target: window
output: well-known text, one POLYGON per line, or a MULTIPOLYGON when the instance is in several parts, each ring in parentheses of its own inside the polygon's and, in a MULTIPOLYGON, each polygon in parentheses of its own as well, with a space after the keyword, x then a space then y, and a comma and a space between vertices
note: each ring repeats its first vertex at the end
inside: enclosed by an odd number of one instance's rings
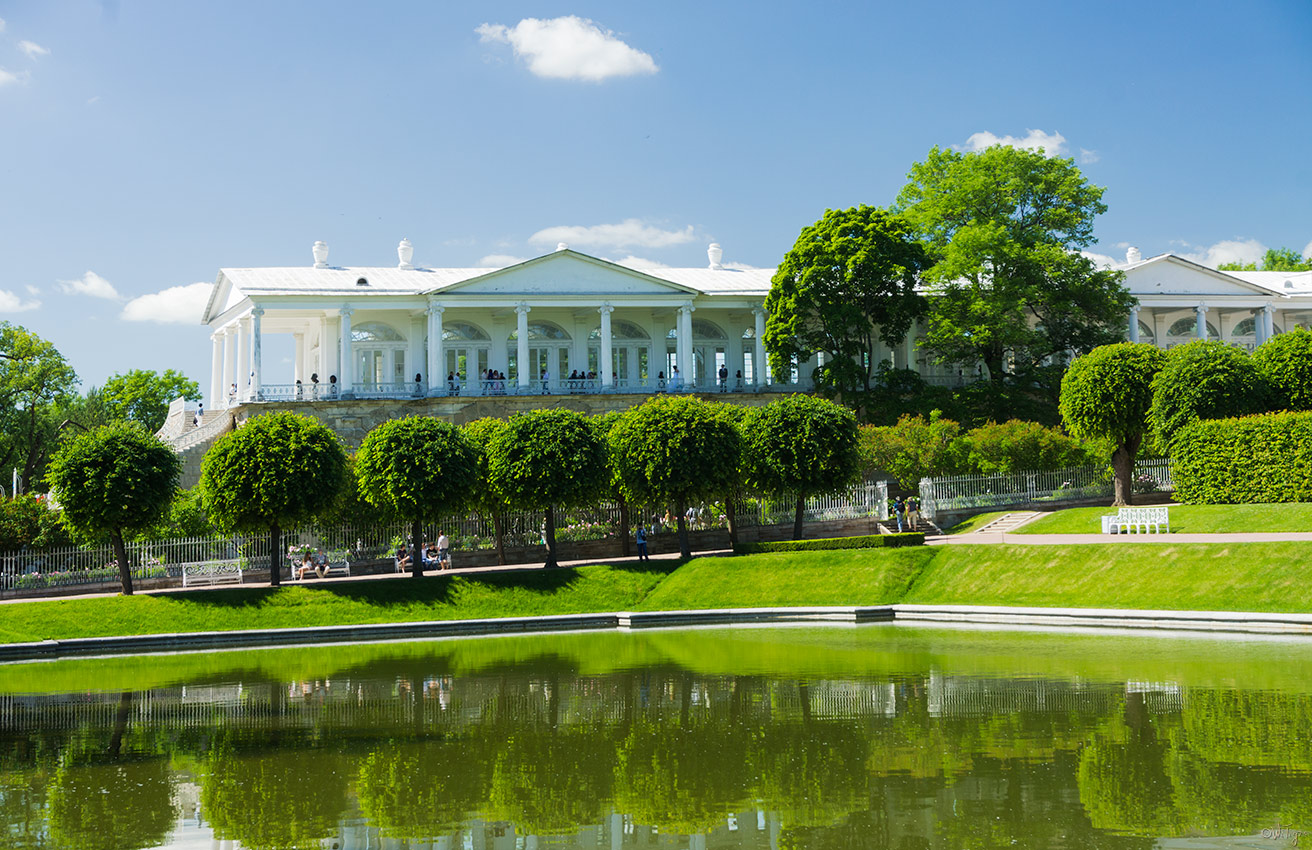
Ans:
MULTIPOLYGON (((612 340, 648 340, 650 337, 642 327, 633 322, 625 320, 612 320, 612 340)), ((601 340, 600 326, 591 331, 588 338, 593 341, 601 340)))
POLYGON ((443 328, 443 341, 486 341, 490 338, 484 331, 472 324, 464 322, 454 322, 449 324, 445 324, 443 328))
POLYGON ((399 333, 389 326, 378 322, 368 322, 353 326, 351 330, 352 342, 405 342, 404 338, 399 333))
MULTIPOLYGON (((547 322, 529 322, 527 328, 529 341, 549 341, 570 340, 569 335, 561 328, 553 323, 547 322)), ((509 335, 509 340, 518 341, 518 333, 517 329, 509 335)))

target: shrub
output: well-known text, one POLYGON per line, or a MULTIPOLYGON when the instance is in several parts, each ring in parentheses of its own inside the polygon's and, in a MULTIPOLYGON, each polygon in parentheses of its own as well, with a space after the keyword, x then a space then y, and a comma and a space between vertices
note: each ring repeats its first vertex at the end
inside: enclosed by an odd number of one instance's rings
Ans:
POLYGON ((1153 399, 1149 417, 1151 429, 1160 448, 1167 448, 1181 428, 1197 419, 1216 419, 1268 411, 1268 388, 1249 355, 1237 348, 1215 341, 1196 340, 1169 350, 1162 368, 1152 382, 1153 399))
POLYGON ((1095 449, 1076 440, 1058 429, 1035 422, 1014 419, 1001 423, 991 422, 968 431, 961 439, 964 471, 983 474, 1036 470, 1050 470, 1090 465, 1102 461, 1095 449))
POLYGON ((1272 406, 1289 410, 1312 410, 1312 332, 1301 327, 1292 331, 1274 336, 1256 349, 1252 357, 1253 363, 1270 388, 1272 406))
POLYGON ((1241 418, 1196 421, 1181 430, 1173 443, 1173 475, 1177 496, 1188 504, 1238 504, 1312 501, 1312 412, 1287 412, 1241 418))
POLYGON ((861 428, 859 448, 863 465, 869 470, 882 469, 893 475, 903 487, 914 489, 922 477, 951 474, 960 469, 961 462, 958 456, 961 428, 957 422, 942 417, 938 411, 933 411, 928 419, 922 416, 903 416, 895 426, 868 426, 861 428))
POLYGON ((851 537, 734 544, 733 551, 737 555, 767 553, 882 548, 924 545, 926 535, 922 532, 907 532, 903 533, 868 535, 851 537))

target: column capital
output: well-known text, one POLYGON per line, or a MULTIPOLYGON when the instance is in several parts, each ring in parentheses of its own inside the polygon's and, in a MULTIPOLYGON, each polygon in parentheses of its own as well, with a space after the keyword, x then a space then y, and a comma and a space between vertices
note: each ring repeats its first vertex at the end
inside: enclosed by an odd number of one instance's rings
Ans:
POLYGON ((614 311, 614 307, 608 302, 603 302, 598 308, 598 312, 604 315, 608 315, 614 311))
POLYGON ((1204 303, 1199 303, 1194 309, 1198 312, 1204 314, 1208 312, 1210 308, 1204 303))
POLYGON ((754 307, 751 309, 752 315, 758 317, 767 317, 767 313, 764 307, 754 307))
POLYGON ((1272 315, 1276 312, 1277 308, 1274 304, 1268 303, 1261 308, 1261 311, 1272 315))
POLYGON ((533 309, 524 302, 519 302, 514 308, 516 315, 526 315, 533 309))
POLYGON ((1141 309, 1140 305, 1136 304, 1130 308, 1130 314, 1135 317, 1139 315, 1141 309))
POLYGON ((445 311, 445 306, 434 300, 429 300, 425 312, 428 315, 440 315, 445 311))
POLYGON ((258 318, 262 317, 265 313, 264 307, 259 306, 255 306, 251 311, 250 315, 254 318, 258 318))
POLYGON ((350 305, 345 305, 338 310, 339 316, 349 319, 355 311, 355 308, 350 305))
POLYGON ((696 310, 691 301, 688 301, 681 305, 678 309, 681 314, 690 315, 696 310))

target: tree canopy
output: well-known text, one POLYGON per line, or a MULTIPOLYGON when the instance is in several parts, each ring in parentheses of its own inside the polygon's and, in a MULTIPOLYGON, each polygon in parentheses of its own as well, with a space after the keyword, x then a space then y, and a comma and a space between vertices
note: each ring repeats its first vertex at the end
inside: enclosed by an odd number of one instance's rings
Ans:
POLYGON ((1253 363, 1269 386, 1273 406, 1288 410, 1312 410, 1312 332, 1304 328, 1297 328, 1288 332, 1273 336, 1254 351, 1252 357, 1253 363))
POLYGON ((1134 463, 1149 425, 1148 418, 1153 402, 1153 381, 1166 360, 1166 353, 1151 344, 1120 343, 1097 348, 1072 362, 1062 381, 1060 408, 1066 426, 1075 436, 1087 439, 1104 439, 1113 443, 1114 505, 1128 505, 1132 499, 1132 479, 1134 463))
POLYGON ((61 404, 76 396, 77 375, 53 344, 20 326, 0 320, 0 468, 18 467, 27 485, 35 487, 40 481, 46 460, 54 446, 57 426, 49 414, 61 404))
POLYGON ((1250 356, 1246 352, 1218 341, 1195 340, 1168 350, 1162 367, 1152 383, 1153 399, 1148 420, 1159 449, 1166 450, 1177 432, 1186 425, 1198 419, 1215 419, 1264 412, 1269 408, 1269 389, 1250 356))
POLYGON ((818 390, 828 395, 849 399, 857 393, 869 393, 879 365, 873 355, 876 338, 890 347, 899 344, 924 308, 924 301, 916 292, 919 273, 928 264, 924 248, 914 240, 903 220, 887 211, 864 205, 846 210, 827 210, 820 220, 804 229, 775 272, 765 306, 769 314, 763 340, 770 357, 774 374, 788 374, 794 359, 804 360, 817 351, 826 352, 826 361, 815 376, 818 390))
POLYGON ((479 452, 459 429, 447 422, 432 417, 412 416, 402 419, 384 421, 366 435, 356 456, 355 469, 361 492, 367 501, 411 521, 413 542, 412 572, 415 577, 423 576, 422 525, 425 520, 436 520, 443 511, 451 512, 467 503, 478 481, 479 452))
POLYGON ((993 382, 1001 382, 1006 374, 1023 373, 1048 361, 1121 340, 1132 300, 1117 271, 1099 269, 1078 251, 1092 243, 1094 217, 1106 211, 1102 188, 1089 184, 1071 159, 1049 158, 1043 153, 997 145, 975 154, 933 148, 924 162, 915 163, 893 209, 900 211, 927 246, 934 264, 924 273, 930 291, 927 333, 921 345, 940 362, 985 365, 993 382))
POLYGON ((162 374, 151 370, 138 370, 111 376, 100 389, 100 395, 113 416, 141 423, 150 431, 157 431, 163 424, 167 416, 169 404, 180 396, 192 401, 201 401, 202 395, 197 382, 172 369, 165 370, 162 374))
POLYGON ((1294 249, 1285 247, 1266 250, 1261 263, 1245 263, 1235 262, 1218 264, 1217 269, 1223 271, 1274 271, 1295 272, 1312 270, 1312 256, 1305 256, 1294 249))
POLYGON ((47 477, 63 509, 64 522, 79 534, 94 539, 108 537, 113 544, 124 593, 131 594, 133 590, 124 537, 150 528, 163 520, 176 491, 182 465, 173 449, 135 423, 120 422, 78 435, 64 444, 51 460, 47 477))

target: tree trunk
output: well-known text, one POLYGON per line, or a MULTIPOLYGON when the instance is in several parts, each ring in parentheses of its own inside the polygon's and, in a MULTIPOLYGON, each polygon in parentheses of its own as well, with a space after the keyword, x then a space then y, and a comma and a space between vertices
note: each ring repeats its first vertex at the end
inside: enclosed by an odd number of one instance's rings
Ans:
POLYGON ((503 566, 507 564, 504 545, 504 519, 501 511, 492 511, 492 520, 494 528, 495 546, 497 552, 498 564, 503 566))
POLYGON ((420 579, 423 575, 423 553, 422 549, 423 543, 423 530, 421 518, 416 518, 412 520, 411 536, 414 550, 412 558, 411 569, 412 577, 420 579))
POLYGON ((677 521, 677 533, 679 544, 681 557, 686 560, 692 557, 686 517, 687 509, 687 504, 682 502, 675 505, 678 512, 677 521))
POLYGON ((1135 459, 1142 437, 1119 444, 1113 452, 1112 461, 1114 473, 1114 495, 1113 506, 1124 506, 1133 504, 1133 472, 1135 459))
POLYGON ((798 496, 795 512, 793 535, 793 540, 798 540, 802 539, 803 533, 803 522, 805 503, 805 496, 798 496))
POLYGON ((116 759, 120 756, 122 740, 126 732, 134 696, 133 691, 122 691, 120 697, 114 727, 107 750, 108 755, 116 759))
POLYGON ((126 549, 121 530, 116 528, 111 531, 112 545, 118 565, 123 595, 133 595, 134 590, 130 567, 128 563, 126 549))
POLYGON ((627 557, 631 554, 630 545, 630 525, 629 508, 626 500, 620 498, 618 502, 620 531, 620 535, 622 546, 622 556, 627 557))
POLYGON ((279 587, 281 583, 281 530, 277 522, 270 525, 270 587, 279 587))
POLYGON ((555 529, 554 506, 547 508, 545 514, 545 534, 547 549, 546 568, 553 568, 558 567, 555 529))
POLYGON ((725 506, 725 512, 731 546, 736 546, 738 543, 738 527, 733 494, 729 494, 725 498, 724 502, 725 506))

